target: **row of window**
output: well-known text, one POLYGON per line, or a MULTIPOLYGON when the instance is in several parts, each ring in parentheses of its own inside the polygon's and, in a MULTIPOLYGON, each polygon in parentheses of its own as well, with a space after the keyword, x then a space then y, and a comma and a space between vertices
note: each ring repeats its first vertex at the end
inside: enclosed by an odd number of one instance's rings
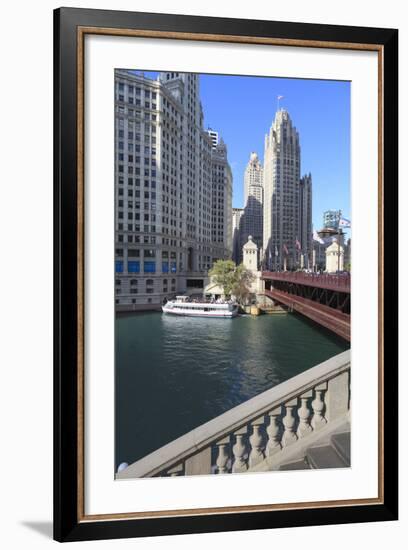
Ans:
MULTIPOLYGON (((139 280, 137 279, 130 279, 130 285, 133 286, 138 286, 139 280)), ((152 279, 147 279, 146 281, 146 285, 149 286, 153 286, 154 284, 154 280, 152 279)), ((115 280, 115 285, 120 286, 121 286, 122 282, 119 278, 115 280)), ((167 285, 168 283, 168 279, 163 279, 163 285, 167 285)), ((171 279, 171 283, 173 286, 176 282, 176 279, 171 279)))
MULTIPOLYGON (((177 266, 176 262, 169 262, 163 261, 161 268, 162 273, 177 273, 177 266)), ((127 263, 127 273, 140 273, 141 265, 140 261, 129 260, 127 263)), ((156 273, 156 261, 143 261, 143 269, 144 273, 156 273)), ((124 260, 115 260, 115 269, 116 273, 124 273, 124 260)), ((182 268, 182 266, 179 267, 182 268)))
MULTIPOLYGON (((127 254, 128 252, 128 257, 135 257, 140 258, 142 251, 144 258, 156 258, 156 249, 141 249, 143 250, 137 249, 129 248, 127 254)), ((163 260, 168 260, 170 254, 170 259, 176 259, 176 252, 172 251, 162 250, 161 255, 163 260)), ((117 256, 123 256, 123 248, 115 248, 115 252, 117 256)), ((181 252, 180 254, 180 260, 181 258, 181 252)))
MULTIPOLYGON (((128 93, 131 94, 135 93, 138 96, 142 95, 141 94, 142 88, 129 84, 127 86, 128 93)), ((157 96, 157 92, 152 92, 148 89, 144 89, 144 94, 146 98, 150 98, 151 97, 154 101, 155 100, 157 96)), ((118 87, 119 91, 125 91, 125 83, 121 82, 119 82, 118 87)))

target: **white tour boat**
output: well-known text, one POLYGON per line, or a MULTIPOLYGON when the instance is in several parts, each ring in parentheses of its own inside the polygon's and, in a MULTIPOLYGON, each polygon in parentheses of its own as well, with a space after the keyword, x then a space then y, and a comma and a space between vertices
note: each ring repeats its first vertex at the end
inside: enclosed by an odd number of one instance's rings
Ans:
POLYGON ((176 300, 168 301, 166 304, 162 306, 162 311, 167 314, 188 316, 197 317, 207 317, 230 318, 237 316, 238 312, 238 304, 230 302, 189 302, 187 296, 176 296, 176 300))

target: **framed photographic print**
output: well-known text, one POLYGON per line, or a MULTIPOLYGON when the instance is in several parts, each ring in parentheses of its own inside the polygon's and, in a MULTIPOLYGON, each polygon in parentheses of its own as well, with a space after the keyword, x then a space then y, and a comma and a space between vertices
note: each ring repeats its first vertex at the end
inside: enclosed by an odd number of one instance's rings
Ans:
POLYGON ((388 520, 397 519, 397 30, 62 8, 54 12, 55 214, 54 537, 63 541, 388 520))

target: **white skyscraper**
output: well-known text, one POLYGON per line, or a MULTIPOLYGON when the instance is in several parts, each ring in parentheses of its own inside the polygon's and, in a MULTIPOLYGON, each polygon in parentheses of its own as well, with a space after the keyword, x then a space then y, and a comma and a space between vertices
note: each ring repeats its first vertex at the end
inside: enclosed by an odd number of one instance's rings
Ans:
POLYGON ((241 248, 248 241, 248 237, 252 236, 253 240, 257 245, 259 252, 263 246, 263 168, 259 160, 257 153, 252 152, 244 174, 244 211, 241 222, 241 248))
POLYGON ((263 169, 262 165, 259 160, 258 156, 256 152, 252 152, 244 174, 244 200, 246 205, 248 197, 251 192, 250 187, 258 188, 263 186, 263 169))
POLYGON ((232 180, 226 157, 221 161, 213 150, 211 138, 203 125, 203 112, 200 100, 199 75, 174 72, 162 72, 156 81, 141 74, 124 70, 115 70, 115 301, 117 310, 158 309, 164 300, 191 289, 199 291, 204 288, 204 281, 215 260, 232 248, 232 205, 228 193, 232 194, 232 180), (217 239, 213 241, 213 175, 217 177, 216 231, 217 239), (221 197, 218 181, 225 170, 225 196, 221 197), (217 168, 219 159, 222 167, 217 168))
POLYGON ((282 109, 277 112, 269 133, 265 137, 264 168, 264 212, 263 235, 264 256, 267 267, 276 269, 284 267, 285 261, 288 268, 300 266, 300 219, 299 212, 300 152, 299 135, 287 111, 282 109))

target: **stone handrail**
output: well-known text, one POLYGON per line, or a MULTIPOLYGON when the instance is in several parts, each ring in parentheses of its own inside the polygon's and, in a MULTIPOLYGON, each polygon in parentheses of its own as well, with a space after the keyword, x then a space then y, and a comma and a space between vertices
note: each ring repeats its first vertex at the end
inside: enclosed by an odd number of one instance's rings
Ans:
POLYGON ((184 435, 128 466, 116 475, 116 479, 124 479, 146 477, 241 472, 247 471, 268 457, 323 427, 328 423, 345 415, 349 409, 350 399, 350 349, 278 385, 235 407, 184 435))

